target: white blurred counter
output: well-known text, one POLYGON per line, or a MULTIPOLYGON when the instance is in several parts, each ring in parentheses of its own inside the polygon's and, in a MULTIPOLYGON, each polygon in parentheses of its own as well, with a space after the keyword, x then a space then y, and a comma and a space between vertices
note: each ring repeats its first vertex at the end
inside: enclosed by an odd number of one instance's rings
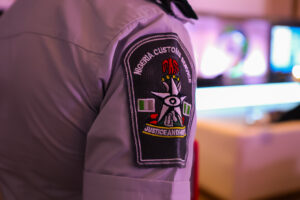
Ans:
POLYGON ((300 121, 293 121, 275 124, 259 125, 248 125, 235 121, 228 121, 212 119, 199 119, 197 126, 197 133, 196 137, 200 145, 200 187, 223 199, 237 200, 267 197, 289 192, 300 190, 300 121))

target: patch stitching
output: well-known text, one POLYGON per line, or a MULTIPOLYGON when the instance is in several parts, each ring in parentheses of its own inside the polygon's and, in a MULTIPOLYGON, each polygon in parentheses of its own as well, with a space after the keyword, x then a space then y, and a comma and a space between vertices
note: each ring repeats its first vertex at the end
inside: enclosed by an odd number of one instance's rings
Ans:
MULTIPOLYGON (((132 122, 132 126, 134 134, 134 141, 137 148, 136 155, 137 153, 137 163, 140 165, 147 165, 151 164, 155 165, 168 164, 174 164, 184 165, 188 154, 186 151, 184 159, 180 158, 148 159, 143 159, 142 156, 141 143, 139 135, 138 120, 137 113, 138 111, 134 108, 138 108, 136 104, 137 103, 135 97, 134 85, 132 75, 132 71, 130 67, 129 59, 135 51, 137 49, 146 44, 150 42, 163 40, 168 39, 175 40, 183 51, 185 56, 186 56, 190 65, 189 77, 189 82, 194 90, 194 83, 192 82, 193 68, 193 63, 189 53, 176 34, 172 33, 162 34, 150 35, 140 40, 133 44, 127 51, 124 58, 124 62, 127 79, 128 89, 128 93, 130 101, 130 106, 132 122)), ((185 116, 193 116, 189 120, 188 125, 186 132, 190 132, 191 126, 193 119, 194 107, 186 102, 182 103, 186 103, 192 107, 189 115, 185 116)), ((186 141, 187 149, 188 147, 188 138, 186 141)), ((193 100, 192 99, 192 104, 195 105, 193 100)), ((194 99, 194 94, 191 95, 194 99)), ((181 137, 187 137, 185 135, 181 137)), ((155 135, 158 137, 160 136, 155 135)), ((163 128, 166 129, 166 127, 163 128)), ((169 137, 172 138, 172 136, 169 137)))

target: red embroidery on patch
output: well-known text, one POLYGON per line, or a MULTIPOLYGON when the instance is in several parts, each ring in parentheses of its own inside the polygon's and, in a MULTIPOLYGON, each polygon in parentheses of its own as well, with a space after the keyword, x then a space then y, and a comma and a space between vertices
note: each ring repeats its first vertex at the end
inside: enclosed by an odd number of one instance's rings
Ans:
POLYGON ((158 116, 158 114, 152 114, 150 115, 151 119, 156 119, 158 116))
POLYGON ((158 123, 158 121, 151 121, 150 124, 157 125, 158 123))
POLYGON ((171 59, 168 59, 164 60, 162 64, 162 68, 163 72, 167 72, 167 70, 169 75, 174 75, 178 73, 179 71, 179 69, 178 64, 176 60, 169 58, 171 59))

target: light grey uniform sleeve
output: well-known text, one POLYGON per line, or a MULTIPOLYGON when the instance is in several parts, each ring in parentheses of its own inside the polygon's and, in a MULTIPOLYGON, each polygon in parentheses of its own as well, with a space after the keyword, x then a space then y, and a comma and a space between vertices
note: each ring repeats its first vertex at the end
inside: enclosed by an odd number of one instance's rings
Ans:
MULTIPOLYGON (((85 157, 84 182, 83 191, 84 200, 99 200, 97 199, 118 200, 186 200, 190 199, 190 178, 193 154, 192 150, 195 126, 195 116, 187 142, 188 148, 186 166, 182 168, 174 167, 141 167, 137 166, 135 158, 134 141, 131 124, 130 110, 128 102, 127 86, 126 82, 125 71, 123 64, 123 55, 127 46, 140 37, 149 34, 170 32, 177 33, 179 37, 190 51, 191 51, 188 35, 185 31, 181 22, 164 14, 154 18, 144 19, 129 26, 112 41, 104 55, 102 56, 100 65, 107 65, 112 67, 111 76, 108 84, 105 89, 105 95, 103 100, 100 105, 99 114, 87 135, 87 139, 85 157)), ((103 73, 101 67, 98 72, 99 78, 103 73)))

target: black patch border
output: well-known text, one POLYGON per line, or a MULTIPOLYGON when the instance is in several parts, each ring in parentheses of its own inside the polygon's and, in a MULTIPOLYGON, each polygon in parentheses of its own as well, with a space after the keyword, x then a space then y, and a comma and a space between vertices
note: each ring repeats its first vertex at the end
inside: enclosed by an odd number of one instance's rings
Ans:
POLYGON ((180 39, 176 33, 169 32, 163 33, 150 34, 140 37, 132 42, 127 48, 124 52, 123 59, 123 64, 125 69, 127 89, 127 93, 129 100, 130 113, 131 123, 131 129, 133 132, 135 152, 136 152, 136 162, 138 166, 145 167, 185 167, 188 155, 189 149, 189 143, 190 133, 194 119, 195 114, 195 92, 196 84, 194 80, 194 75, 195 71, 193 59, 183 43, 180 39), (184 53, 187 58, 190 65, 191 73, 192 100, 192 109, 191 109, 189 122, 187 128, 186 150, 184 159, 179 158, 163 159, 142 159, 141 144, 139 138, 139 132, 137 112, 136 110, 137 108, 135 100, 134 87, 132 76, 132 72, 130 67, 129 60, 135 49, 141 46, 146 43, 150 42, 153 40, 163 40, 165 39, 172 39, 176 41, 184 52, 184 53))

